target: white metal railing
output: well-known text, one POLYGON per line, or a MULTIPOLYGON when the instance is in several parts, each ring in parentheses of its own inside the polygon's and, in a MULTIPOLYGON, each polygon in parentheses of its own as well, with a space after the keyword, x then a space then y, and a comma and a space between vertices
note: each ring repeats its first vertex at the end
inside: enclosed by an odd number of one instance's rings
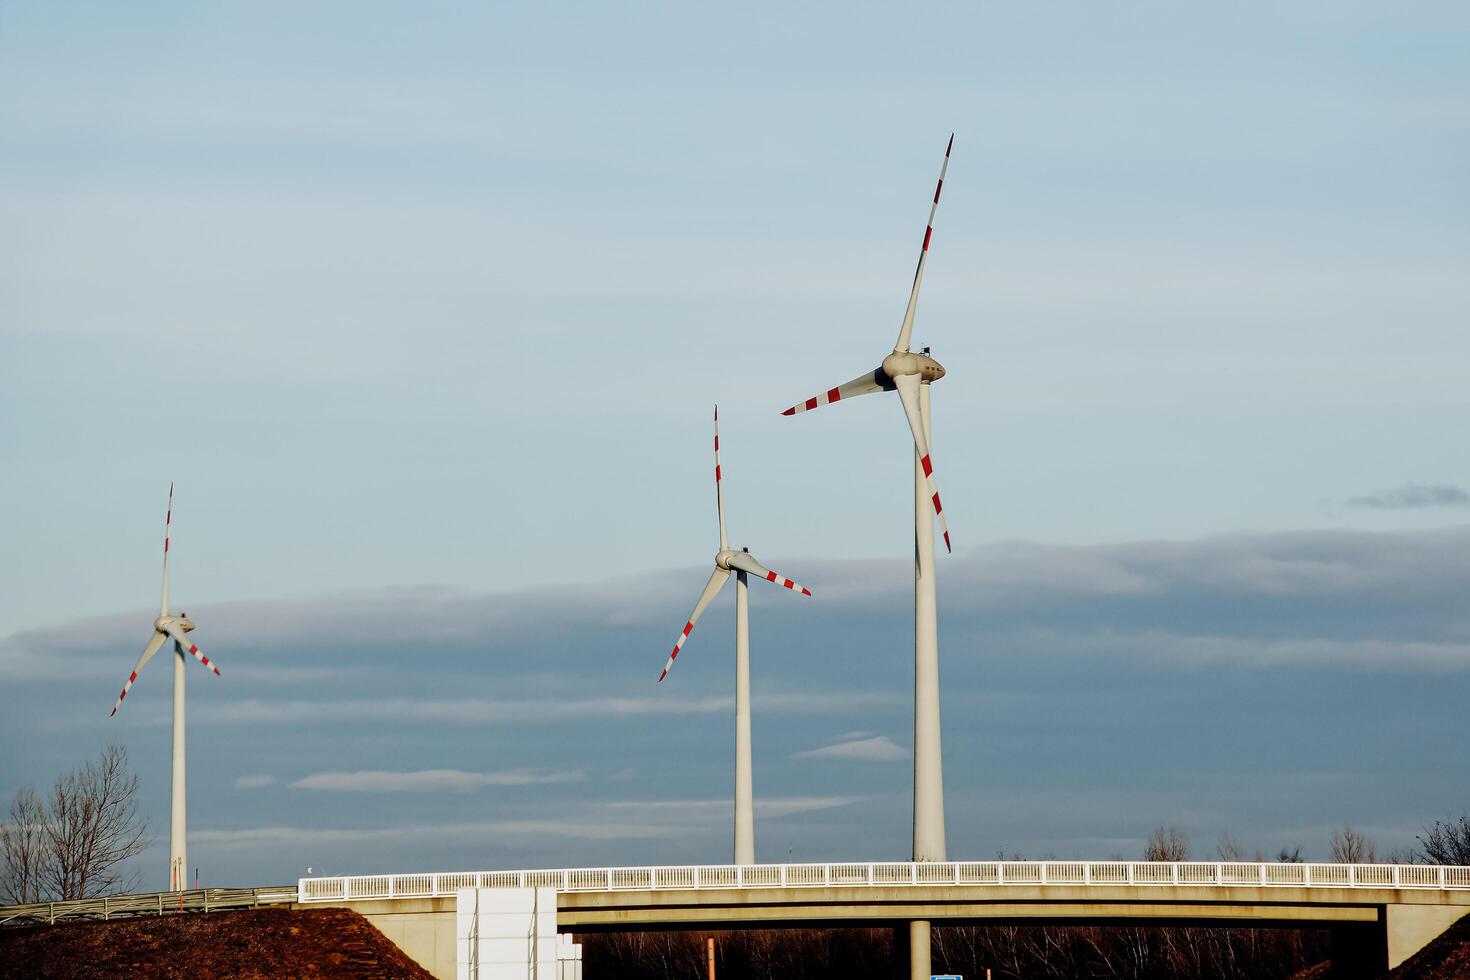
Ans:
POLYGON ((284 886, 244 889, 198 889, 182 891, 119 895, 19 905, 0 906, 0 926, 44 923, 51 924, 67 920, 120 918, 142 915, 161 915, 179 912, 217 911, 295 902, 299 900, 300 887, 284 886))
POLYGON ((1470 889, 1470 867, 1422 865, 1261 864, 1233 862, 993 861, 989 862, 885 863, 681 866, 473 872, 303 878, 298 881, 298 902, 311 902, 453 896, 459 888, 551 887, 567 892, 858 886, 919 886, 928 885, 995 886, 1048 885, 1198 887, 1279 886, 1357 888, 1470 889))

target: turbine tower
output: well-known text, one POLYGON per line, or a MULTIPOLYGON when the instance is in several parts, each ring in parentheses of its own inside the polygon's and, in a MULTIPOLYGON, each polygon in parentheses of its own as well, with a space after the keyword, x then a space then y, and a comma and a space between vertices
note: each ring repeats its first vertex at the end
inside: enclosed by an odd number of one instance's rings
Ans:
POLYGON ((746 549, 736 550, 729 546, 723 502, 722 475, 719 455, 718 406, 714 411, 714 450, 720 546, 714 560, 715 567, 685 626, 678 638, 659 678, 659 684, 667 676, 696 622, 733 573, 736 577, 736 761, 734 828, 734 863, 739 865, 755 864, 749 673, 749 628, 747 575, 754 575, 807 596, 812 595, 809 590, 763 566, 746 549))
MULTIPOLYGON (((915 688, 913 834, 913 861, 944 861, 946 856, 942 770, 934 552, 934 520, 938 519, 947 551, 951 550, 950 537, 934 479, 930 450, 932 439, 929 387, 947 373, 925 347, 920 354, 909 350, 917 302, 931 242, 934 219, 954 139, 952 134, 946 149, 909 298, 895 347, 876 369, 783 411, 788 416, 868 393, 897 390, 912 433, 914 449, 915 595, 915 688)), ((929 922, 912 922, 909 927, 911 977, 927 979, 930 975, 929 922)))
POLYGON ((170 835, 169 890, 183 890, 187 884, 185 770, 185 654, 191 656, 218 676, 220 669, 185 635, 197 627, 184 613, 172 616, 169 611, 169 588, 168 567, 173 487, 171 483, 166 521, 160 616, 154 621, 154 631, 112 710, 112 717, 116 714, 144 666, 168 640, 173 640, 174 648, 172 761, 172 799, 170 835))

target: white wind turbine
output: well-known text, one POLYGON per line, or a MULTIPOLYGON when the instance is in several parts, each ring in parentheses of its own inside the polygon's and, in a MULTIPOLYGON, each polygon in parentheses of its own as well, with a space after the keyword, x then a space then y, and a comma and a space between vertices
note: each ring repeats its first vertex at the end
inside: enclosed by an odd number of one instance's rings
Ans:
POLYGON ((184 614, 171 615, 169 611, 169 590, 168 567, 173 487, 171 483, 166 521, 160 616, 154 621, 154 630, 138 662, 123 688, 112 711, 114 717, 143 668, 167 640, 172 640, 174 645, 172 761, 172 793, 169 876, 171 890, 183 890, 187 884, 185 773, 185 654, 190 655, 216 675, 220 674, 219 668, 185 635, 195 629, 195 623, 184 614))
MULTIPOLYGON (((953 143, 953 133, 946 149, 909 298, 895 347, 876 369, 781 412, 789 416, 841 400, 879 391, 897 391, 913 435, 915 500, 915 685, 913 835, 914 861, 944 861, 946 852, 944 822, 934 558, 934 520, 937 516, 946 546, 950 551, 950 537, 933 476, 931 449, 930 385, 947 373, 925 347, 920 354, 909 351, 914 317, 932 236, 933 224, 953 143)), ((911 976, 929 978, 929 923, 911 922, 911 976)))
POLYGON ((755 575, 788 589, 810 597, 809 590, 763 566, 746 549, 736 550, 729 546, 723 503, 722 476, 719 453, 718 406, 714 411, 714 445, 720 548, 714 559, 715 568, 678 639, 659 679, 660 684, 668 674, 695 624, 733 572, 736 577, 736 762, 734 831, 734 863, 739 865, 755 864, 749 678, 748 575, 755 575))

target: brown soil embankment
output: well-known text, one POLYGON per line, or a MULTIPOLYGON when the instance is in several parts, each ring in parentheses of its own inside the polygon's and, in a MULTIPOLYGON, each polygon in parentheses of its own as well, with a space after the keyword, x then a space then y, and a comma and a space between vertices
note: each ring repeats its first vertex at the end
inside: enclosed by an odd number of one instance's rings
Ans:
POLYGON ((262 909, 140 917, 120 920, 0 929, 0 978, 7 980, 115 980, 120 977, 274 980, 278 978, 311 978, 315 980, 432 980, 431 974, 415 963, 358 914, 343 909, 262 909))

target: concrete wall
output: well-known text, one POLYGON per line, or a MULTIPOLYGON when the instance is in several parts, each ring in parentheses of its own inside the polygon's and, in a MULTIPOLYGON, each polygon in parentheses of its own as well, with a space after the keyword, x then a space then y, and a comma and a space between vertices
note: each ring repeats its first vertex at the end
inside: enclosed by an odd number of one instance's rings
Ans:
MULTIPOLYGON (((362 915, 387 938, 439 980, 455 980, 457 972, 455 902, 454 898, 437 898, 329 903, 352 909, 362 915)), ((318 903, 296 906, 300 908, 320 907, 318 903)))
POLYGON ((1464 906, 1413 905, 1389 904, 1384 906, 1387 937, 1387 969, 1396 968, 1439 936, 1469 912, 1464 906))

